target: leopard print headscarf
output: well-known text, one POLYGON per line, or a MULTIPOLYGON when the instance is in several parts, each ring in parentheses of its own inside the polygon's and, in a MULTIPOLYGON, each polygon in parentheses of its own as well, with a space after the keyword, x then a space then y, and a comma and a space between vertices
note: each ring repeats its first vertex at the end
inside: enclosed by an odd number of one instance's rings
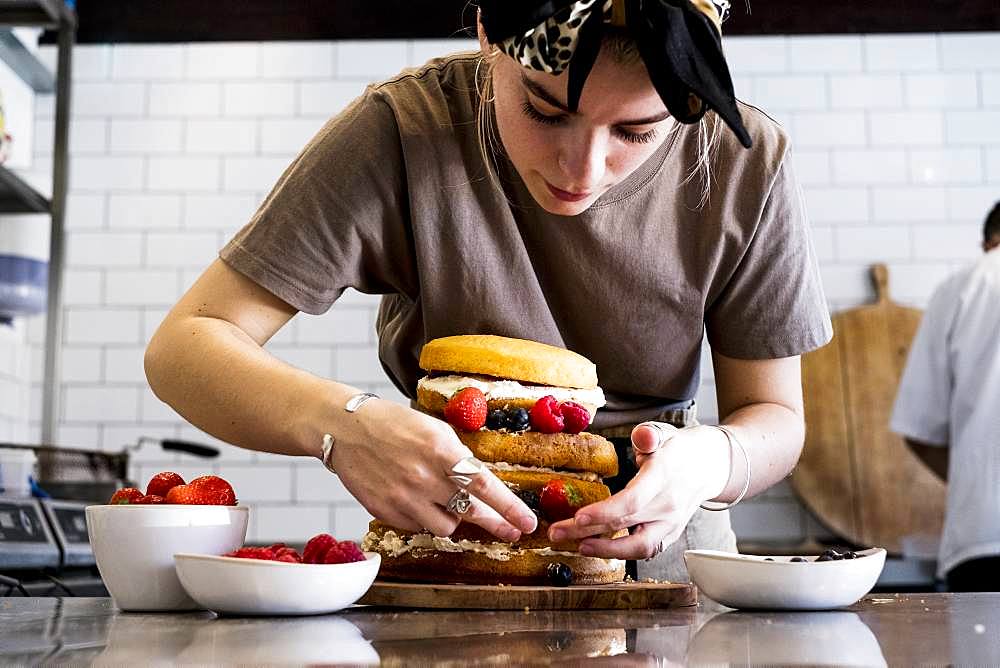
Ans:
POLYGON ((568 71, 568 105, 571 110, 576 110, 585 80, 597 57, 604 25, 625 27, 636 42, 651 79, 672 115, 683 123, 696 123, 710 107, 716 111, 748 149, 752 142, 743 125, 736 105, 731 78, 721 48, 721 24, 729 16, 729 0, 480 0, 481 20, 489 41, 524 67, 554 75, 568 71))

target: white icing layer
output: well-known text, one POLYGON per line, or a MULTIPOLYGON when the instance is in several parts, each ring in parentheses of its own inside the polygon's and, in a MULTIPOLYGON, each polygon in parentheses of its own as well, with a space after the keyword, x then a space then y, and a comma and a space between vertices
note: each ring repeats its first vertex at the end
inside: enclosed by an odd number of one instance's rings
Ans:
POLYGON ((606 404, 602 388, 584 389, 544 386, 524 385, 517 381, 488 379, 484 377, 455 375, 444 375, 432 378, 425 376, 418 381, 418 387, 441 394, 448 399, 457 391, 466 387, 475 387, 484 393, 488 400, 527 400, 536 401, 542 397, 551 395, 558 401, 573 401, 584 406, 593 418, 597 409, 606 404))
MULTIPOLYGON (((361 546, 363 551, 378 551, 390 557, 397 557, 412 550, 432 550, 444 552, 474 552, 483 554, 489 558, 501 561, 508 561, 512 556, 526 552, 534 553, 543 556, 557 556, 580 557, 580 553, 554 550, 550 547, 540 548, 529 548, 514 550, 510 543, 495 542, 488 544, 462 539, 457 542, 445 537, 435 537, 428 533, 415 534, 405 540, 393 531, 389 530, 380 537, 374 532, 368 532, 362 540, 361 546)), ((624 562, 617 559, 601 559, 610 566, 615 567, 624 562)), ((420 556, 414 552, 415 557, 420 556)))
POLYGON ((512 464, 505 462, 489 462, 485 465, 491 469, 499 471, 520 471, 553 474, 569 477, 592 482, 599 482, 600 478, 596 473, 560 470, 544 467, 538 467, 516 464, 512 464))

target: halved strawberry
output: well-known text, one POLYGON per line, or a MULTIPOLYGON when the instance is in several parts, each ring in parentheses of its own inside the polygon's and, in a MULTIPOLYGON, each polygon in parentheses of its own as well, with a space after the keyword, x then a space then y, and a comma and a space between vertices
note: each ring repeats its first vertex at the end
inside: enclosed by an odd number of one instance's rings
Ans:
POLYGON ((444 409, 445 418, 455 428, 462 431, 477 431, 485 425, 488 411, 488 406, 486 398, 482 391, 472 386, 458 390, 449 400, 444 409))
POLYGON ((573 517, 575 513, 583 504, 583 497, 573 484, 565 479, 557 478, 548 481, 543 487, 539 495, 541 510, 550 522, 555 522, 573 517))

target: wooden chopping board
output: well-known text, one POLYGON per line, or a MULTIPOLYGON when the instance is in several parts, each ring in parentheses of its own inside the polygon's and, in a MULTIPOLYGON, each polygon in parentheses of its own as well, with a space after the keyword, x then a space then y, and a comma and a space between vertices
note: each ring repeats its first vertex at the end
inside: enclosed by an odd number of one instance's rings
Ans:
POLYGON ((404 583, 376 580, 370 589, 357 603, 366 605, 417 608, 458 609, 520 610, 527 608, 533 610, 576 609, 638 609, 692 606, 697 604, 697 589, 693 584, 633 582, 603 585, 573 585, 566 587, 404 583))
POLYGON ((834 338, 828 346, 802 356, 802 369, 806 428, 805 449, 791 477, 792 488, 821 523, 844 539, 862 547, 879 546, 894 554, 901 554, 903 537, 914 534, 939 534, 944 516, 945 484, 889 428, 892 407, 909 348, 921 318, 921 311, 893 303, 888 296, 888 271, 885 265, 876 265, 871 269, 877 296, 877 303, 844 311, 833 315, 834 338))

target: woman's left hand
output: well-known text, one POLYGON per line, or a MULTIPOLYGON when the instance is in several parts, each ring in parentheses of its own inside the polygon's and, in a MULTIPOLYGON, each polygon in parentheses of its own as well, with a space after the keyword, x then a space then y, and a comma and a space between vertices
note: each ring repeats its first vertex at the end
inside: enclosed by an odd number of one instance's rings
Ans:
POLYGON ((632 437, 639 471, 622 491, 605 500, 591 504, 578 510, 574 518, 555 523, 549 529, 550 540, 582 539, 579 550, 583 555, 625 559, 643 559, 653 557, 678 538, 701 502, 719 495, 727 484, 729 465, 728 441, 719 430, 708 427, 697 427, 680 430, 662 423, 642 423, 633 430, 632 437), (593 538, 628 527, 635 527, 630 535, 616 539, 593 538))

